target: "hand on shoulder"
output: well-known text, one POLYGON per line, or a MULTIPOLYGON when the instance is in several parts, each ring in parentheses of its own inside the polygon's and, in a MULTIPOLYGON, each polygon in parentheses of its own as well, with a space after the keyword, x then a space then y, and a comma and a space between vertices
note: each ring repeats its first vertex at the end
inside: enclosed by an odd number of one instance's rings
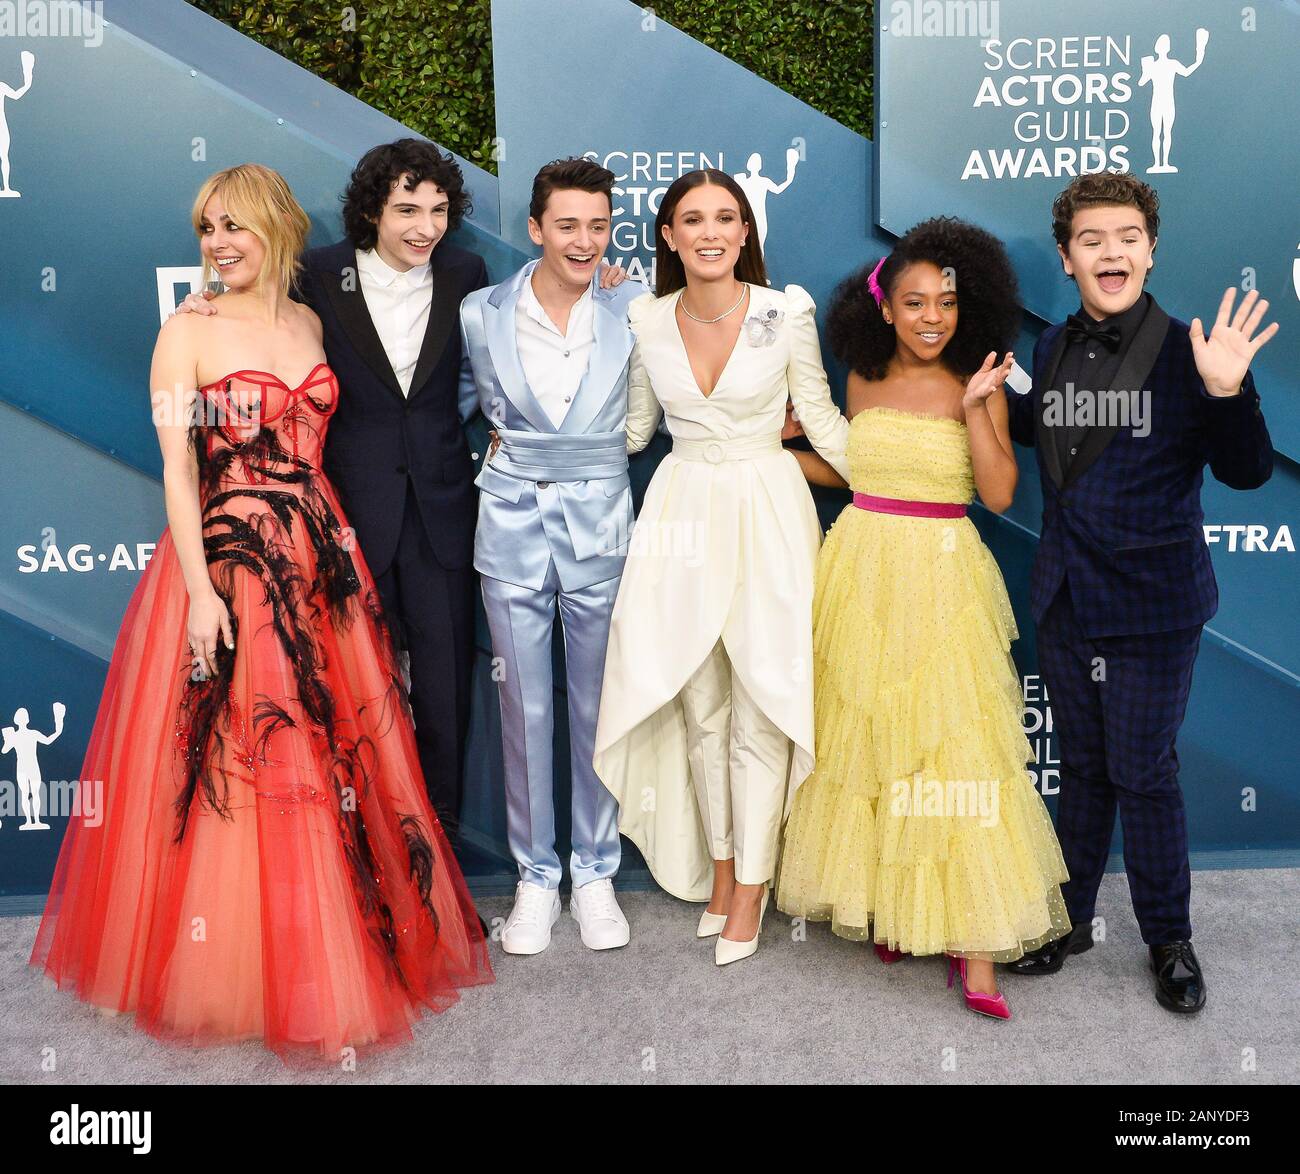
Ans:
POLYGON ((218 311, 215 302, 220 295, 204 292, 191 291, 173 311, 169 318, 192 316, 203 317, 216 315, 218 311))
MULTIPOLYGON (((204 328, 205 320, 213 315, 179 309, 170 315, 162 322, 157 338, 159 343, 175 346, 198 337, 198 332, 204 328)), ((190 294, 187 298, 197 296, 190 294)))

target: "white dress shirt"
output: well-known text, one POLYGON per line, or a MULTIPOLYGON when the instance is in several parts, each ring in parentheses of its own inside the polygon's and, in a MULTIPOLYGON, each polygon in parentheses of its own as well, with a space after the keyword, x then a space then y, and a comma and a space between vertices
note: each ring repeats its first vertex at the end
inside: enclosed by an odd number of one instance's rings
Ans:
POLYGON ((516 308, 516 335, 518 354, 529 387, 556 429, 562 425, 587 369, 594 346, 594 303, 590 286, 570 310, 566 331, 562 333, 551 320, 535 296, 530 276, 524 283, 516 308))
POLYGON ((409 395, 416 365, 426 331, 432 296, 432 277, 428 262, 403 272, 393 269, 373 250, 357 250, 358 275, 365 302, 388 359, 404 395, 409 395))

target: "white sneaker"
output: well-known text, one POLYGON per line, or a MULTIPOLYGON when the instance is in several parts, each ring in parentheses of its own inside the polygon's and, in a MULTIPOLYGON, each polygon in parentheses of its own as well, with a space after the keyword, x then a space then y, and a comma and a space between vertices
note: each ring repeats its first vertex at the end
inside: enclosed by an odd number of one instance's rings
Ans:
POLYGON ((550 944, 551 930, 561 914, 561 903, 558 891, 520 880, 517 885, 515 902, 502 932, 501 941, 503 950, 509 954, 528 955, 540 953, 550 944))
POLYGON ((606 878, 590 882, 582 886, 573 888, 570 909, 572 915, 579 923, 582 941, 589 949, 600 950, 622 947, 629 943, 630 935, 629 925, 616 900, 611 879, 606 878))

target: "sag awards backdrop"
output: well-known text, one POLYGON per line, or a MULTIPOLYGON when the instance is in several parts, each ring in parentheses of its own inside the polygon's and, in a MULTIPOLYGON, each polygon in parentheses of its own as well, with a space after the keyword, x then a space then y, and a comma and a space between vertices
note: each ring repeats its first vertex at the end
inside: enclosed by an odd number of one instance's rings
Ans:
MULTIPOLYGON (((531 175, 552 157, 587 153, 618 175, 611 260, 652 282, 654 212, 665 189, 683 171, 713 165, 737 176, 752 200, 774 283, 805 285, 824 309, 835 282, 919 219, 943 212, 972 218, 1006 239, 1019 269, 1027 312, 1017 353, 1027 358, 1042 323, 1065 316, 1076 300, 1054 257, 1050 200, 1077 170, 1130 170, 1158 186, 1163 226, 1151 288, 1177 317, 1212 316, 1225 285, 1260 288, 1283 327, 1256 372, 1279 455, 1271 483, 1250 495, 1206 483, 1206 534, 1221 587, 1221 610, 1206 630, 1180 753, 1196 865, 1293 865, 1300 856, 1300 777, 1294 747, 1300 720, 1300 615, 1294 530, 1300 525, 1300 224, 1295 217, 1297 96, 1291 81, 1300 40, 1300 4, 1185 0, 1179 6, 1057 0, 878 3, 876 142, 871 143, 623 0, 494 0, 493 20, 500 179, 462 161, 476 204, 461 241, 484 255, 497 281, 532 254, 524 226, 531 175), (603 50, 598 66, 568 71, 535 68, 571 55, 573 28, 603 50)), ((201 180, 216 169, 251 159, 280 169, 313 219, 313 245, 341 237, 338 195, 357 156, 404 128, 178 0, 146 4, 0 4, 0 306, 5 330, 0 364, 0 910, 39 908, 69 813, 118 622, 165 521, 146 380, 158 322, 199 278, 187 209, 201 180)), ((1024 451, 1017 503, 1005 517, 974 513, 1007 578, 1023 636, 1017 646, 1038 785, 1051 806, 1057 783, 1050 703, 1038 679, 1026 591, 1040 508, 1031 456, 1024 451)), ((465 871, 480 891, 513 883, 505 849, 496 704, 482 619, 468 770, 465 871)), ((661 437, 632 467, 639 492, 667 444, 661 437)), ((818 503, 828 524, 845 499, 827 492, 818 503)), ((561 722, 556 744, 557 778, 568 758, 561 722)))

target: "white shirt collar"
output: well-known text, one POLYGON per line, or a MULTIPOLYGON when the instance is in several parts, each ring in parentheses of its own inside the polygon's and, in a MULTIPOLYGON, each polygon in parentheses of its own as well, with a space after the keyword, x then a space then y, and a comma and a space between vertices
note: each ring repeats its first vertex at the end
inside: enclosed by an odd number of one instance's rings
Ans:
MULTIPOLYGON (((561 334, 537 298, 532 283, 532 271, 530 271, 524 280, 521 296, 522 307, 528 316, 556 334, 561 334)), ((585 312, 588 305, 592 303, 592 286, 590 285, 573 305, 569 320, 571 331, 575 320, 575 316, 585 312)))
POLYGON ((387 287, 396 282, 408 288, 417 288, 426 283, 430 276, 430 263, 426 262, 403 272, 392 268, 378 253, 374 248, 367 250, 357 250, 357 260, 359 269, 378 286, 387 287))

